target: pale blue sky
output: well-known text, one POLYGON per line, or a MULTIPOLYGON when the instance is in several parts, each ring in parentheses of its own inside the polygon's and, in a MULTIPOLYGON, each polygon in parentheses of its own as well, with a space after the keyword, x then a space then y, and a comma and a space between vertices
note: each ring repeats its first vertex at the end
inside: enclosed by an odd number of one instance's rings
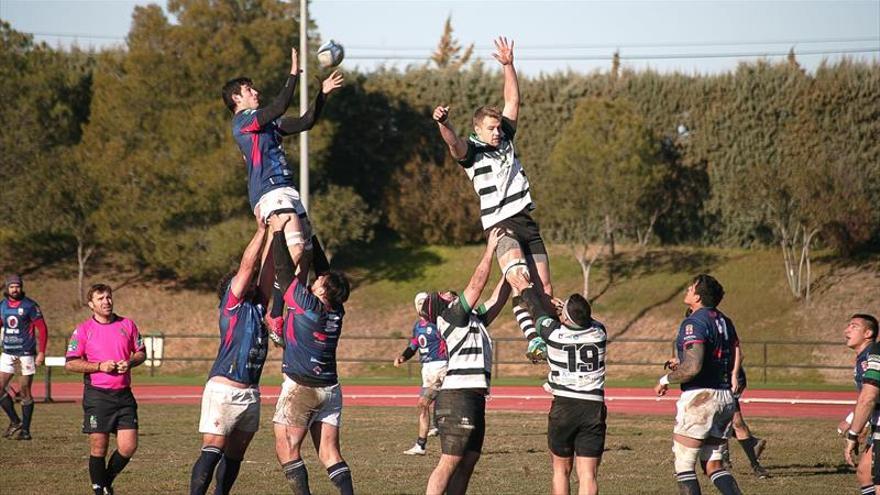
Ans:
MULTIPOLYGON (((610 56, 618 47, 626 66, 637 68, 651 67, 661 71, 716 72, 734 67, 739 60, 755 60, 759 54, 785 54, 793 45, 801 63, 812 70, 823 58, 834 60, 844 51, 853 57, 877 60, 880 55, 880 0, 844 1, 620 1, 528 0, 312 0, 311 13, 323 38, 334 38, 346 46, 347 59, 343 67, 373 68, 382 63, 400 66, 423 63, 439 39, 446 16, 451 15, 456 37, 464 44, 474 43, 480 56, 488 59, 492 37, 503 34, 516 40, 519 71, 530 74, 569 69, 582 72, 608 69, 610 56)), ((134 4, 158 3, 138 0, 0 0, 0 16, 16 29, 37 34, 37 39, 64 46, 76 41, 82 47, 124 43, 134 4)))

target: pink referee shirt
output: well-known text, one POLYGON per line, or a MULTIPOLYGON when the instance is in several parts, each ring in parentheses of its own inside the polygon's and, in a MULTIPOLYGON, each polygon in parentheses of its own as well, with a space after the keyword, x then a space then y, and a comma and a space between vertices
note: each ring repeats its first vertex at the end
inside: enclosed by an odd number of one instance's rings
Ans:
MULTIPOLYGON (((116 320, 107 324, 98 323, 94 318, 90 318, 76 327, 69 343, 66 355, 66 359, 84 359, 89 362, 117 361, 130 359, 133 353, 146 350, 137 327, 133 321, 127 318, 114 315, 116 320)), ((123 374, 115 372, 108 373, 100 372, 85 373, 84 378, 85 383, 97 388, 118 390, 128 388, 131 383, 131 376, 130 371, 123 374)))

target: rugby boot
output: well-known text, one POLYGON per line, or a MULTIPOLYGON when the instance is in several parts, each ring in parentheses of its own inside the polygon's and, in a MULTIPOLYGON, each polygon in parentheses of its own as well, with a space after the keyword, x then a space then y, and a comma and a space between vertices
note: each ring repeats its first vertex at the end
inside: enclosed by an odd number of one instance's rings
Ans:
POLYGON ((29 431, 23 430, 19 430, 17 435, 14 436, 14 439, 19 441, 23 440, 27 441, 32 440, 32 436, 30 435, 29 431))
POLYGON ((426 455, 426 449, 417 444, 416 443, 413 447, 403 452, 404 454, 409 455, 419 455, 423 456, 426 455))
POLYGON ((9 425, 3 434, 3 438, 11 438, 23 427, 21 422, 16 423, 10 423, 9 425))
POLYGON ((438 428, 434 427, 433 427, 429 429, 427 435, 429 437, 437 436, 439 433, 439 432, 438 428))
POLYGON ((757 464, 752 466, 753 474, 759 479, 767 479, 771 477, 771 476, 768 470, 759 464, 757 464))
POLYGON ((285 345, 283 335, 283 316, 275 317, 274 318, 270 316, 265 319, 268 327, 268 335, 273 344, 284 349, 285 345))
POLYGON ((767 440, 763 439, 759 439, 755 437, 756 441, 754 449, 755 457, 756 459, 760 459, 761 455, 767 444, 767 440))
POLYGON ((535 337, 530 341, 525 355, 534 365, 545 361, 547 354, 547 346, 545 341, 540 337, 535 337))

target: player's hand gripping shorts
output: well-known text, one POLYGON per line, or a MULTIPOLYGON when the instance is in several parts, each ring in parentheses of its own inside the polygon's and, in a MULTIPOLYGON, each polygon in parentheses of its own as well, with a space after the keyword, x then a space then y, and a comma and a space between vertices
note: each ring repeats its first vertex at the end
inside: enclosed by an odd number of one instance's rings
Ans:
POLYGON ((234 430, 246 432, 255 432, 259 430, 260 408, 260 391, 255 388, 238 388, 222 383, 208 381, 203 392, 199 428, 199 433, 227 436, 234 430))
POLYGON ((674 433, 695 439, 718 438, 726 438, 727 426, 732 420, 735 409, 735 401, 729 389, 710 389, 706 388, 689 390, 682 393, 676 404, 677 413, 674 433))

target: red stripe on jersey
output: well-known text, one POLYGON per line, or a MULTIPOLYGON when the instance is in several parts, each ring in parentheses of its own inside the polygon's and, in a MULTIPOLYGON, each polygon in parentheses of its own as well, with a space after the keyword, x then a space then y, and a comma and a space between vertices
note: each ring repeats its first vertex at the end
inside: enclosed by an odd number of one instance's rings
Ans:
POLYGON ((224 346, 228 348, 231 345, 235 327, 237 325, 238 317, 238 313, 230 317, 226 333, 224 337, 224 346))

